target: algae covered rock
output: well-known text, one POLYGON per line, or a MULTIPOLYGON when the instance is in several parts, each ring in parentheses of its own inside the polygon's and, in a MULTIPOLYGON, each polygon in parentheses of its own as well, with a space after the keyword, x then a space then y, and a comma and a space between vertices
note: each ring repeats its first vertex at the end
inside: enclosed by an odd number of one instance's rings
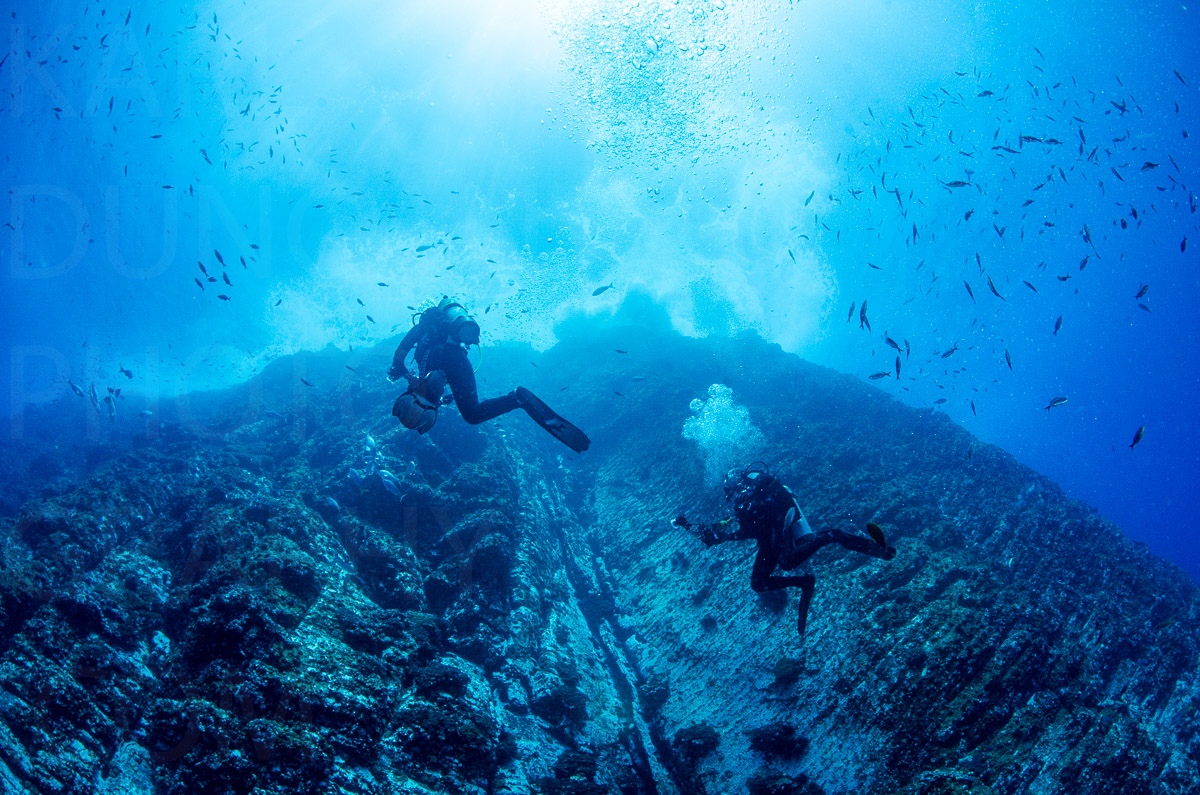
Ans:
MULTIPOLYGON (((426 437, 405 432, 386 413, 394 396, 384 385, 340 384, 323 395, 291 392, 293 365, 329 375, 344 373, 348 355, 329 350, 277 363, 246 388, 187 398, 194 425, 99 450, 78 469, 56 452, 0 472, 48 480, 45 490, 21 481, 0 526, 0 780, 13 793, 65 792, 716 794, 1187 793, 1200 778, 1200 599, 1185 575, 1122 539, 1117 529, 1002 452, 980 444, 939 414, 906 408, 857 381, 814 367, 754 338, 688 340, 668 330, 615 324, 588 330, 544 353, 528 384, 589 430, 592 450, 574 457, 519 413, 473 428, 447 413, 426 437), (795 490, 813 527, 882 528, 898 555, 886 562, 830 547, 808 561, 818 581, 805 637, 796 635, 796 594, 750 590, 753 548, 731 544, 709 550, 669 518, 718 519, 727 508, 697 438, 681 431, 713 384, 723 384, 775 474, 795 490), (613 369, 590 367, 595 350, 627 350, 613 369)), ((529 373, 527 350, 497 350, 499 371, 529 373)), ((386 365, 390 350, 355 353, 386 365)))

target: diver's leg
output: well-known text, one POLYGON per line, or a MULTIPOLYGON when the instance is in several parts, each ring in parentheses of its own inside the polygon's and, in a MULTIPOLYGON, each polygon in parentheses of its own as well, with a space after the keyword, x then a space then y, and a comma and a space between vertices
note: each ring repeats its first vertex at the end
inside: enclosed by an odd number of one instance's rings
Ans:
POLYGON ((791 587, 803 587, 805 576, 772 576, 771 572, 775 570, 778 560, 778 553, 772 548, 765 548, 760 544, 753 566, 751 576, 751 587, 757 593, 791 587))
POLYGON ((798 631, 801 636, 804 636, 806 627, 807 616, 814 593, 815 587, 815 576, 810 573, 799 577, 803 582, 799 583, 802 590, 798 610, 798 631))
POLYGON ((845 548, 874 557, 886 560, 890 560, 895 557, 896 551, 893 547, 880 545, 872 539, 862 536, 845 532, 839 529, 828 531, 832 536, 830 540, 834 540, 845 548))
POLYGON ((786 553, 780 565, 784 570, 790 570, 798 567, 822 547, 836 540, 829 530, 801 535, 793 544, 791 550, 786 553))
POLYGON ((440 369, 445 373, 457 406, 464 420, 470 424, 479 424, 516 409, 518 405, 516 397, 511 394, 482 401, 478 399, 476 380, 465 351, 458 347, 444 346, 443 351, 431 358, 431 369, 440 369))

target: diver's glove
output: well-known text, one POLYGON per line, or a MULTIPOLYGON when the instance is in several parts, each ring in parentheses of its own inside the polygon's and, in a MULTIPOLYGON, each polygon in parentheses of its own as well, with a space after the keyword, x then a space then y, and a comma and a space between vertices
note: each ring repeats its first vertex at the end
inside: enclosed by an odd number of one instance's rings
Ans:
POLYGON ((681 514, 671 521, 672 526, 689 531, 707 546, 712 546, 720 542, 716 529, 709 525, 694 525, 689 522, 685 515, 681 514))
POLYGON ((397 367, 393 365, 388 371, 387 376, 389 381, 393 383, 402 379, 406 381, 411 386, 417 380, 405 367, 397 367))

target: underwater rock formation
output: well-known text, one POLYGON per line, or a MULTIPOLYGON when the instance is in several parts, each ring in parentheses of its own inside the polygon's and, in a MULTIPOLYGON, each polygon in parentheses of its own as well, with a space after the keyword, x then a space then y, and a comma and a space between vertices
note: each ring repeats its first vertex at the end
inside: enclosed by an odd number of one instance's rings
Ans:
POLYGON ((0 523, 0 790, 15 793, 830 793, 1175 793, 1200 791, 1200 626, 1195 585, 1054 485, 935 413, 908 408, 854 379, 812 365, 754 338, 696 341, 660 326, 580 323, 564 328, 564 343, 541 355, 517 346, 490 352, 482 395, 517 386, 517 376, 592 435, 592 450, 577 457, 519 414, 471 428, 448 409, 426 438, 405 431, 387 414, 396 389, 383 380, 391 348, 345 354, 332 349, 282 360, 244 387, 159 406, 156 420, 65 438, 64 409, 29 410, 27 439, 8 450, 5 514, 0 523), (694 520, 723 516, 726 505, 707 476, 701 450, 681 433, 692 402, 716 383, 725 384, 761 433, 771 470, 797 492, 813 527, 881 525, 899 554, 888 563, 828 547, 810 561, 818 583, 805 639, 795 633, 795 594, 755 595, 748 586, 753 543, 708 549, 668 520, 685 509, 694 520), (55 428, 56 448, 39 448, 38 428, 55 428))

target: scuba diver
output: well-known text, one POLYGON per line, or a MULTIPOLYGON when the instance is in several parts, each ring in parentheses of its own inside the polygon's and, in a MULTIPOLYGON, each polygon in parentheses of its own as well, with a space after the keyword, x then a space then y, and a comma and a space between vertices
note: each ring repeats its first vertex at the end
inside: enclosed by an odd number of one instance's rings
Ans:
POLYGON ((414 325, 404 336, 395 352, 388 376, 392 382, 404 376, 409 384, 408 389, 395 401, 392 412, 404 426, 424 434, 434 425, 439 405, 455 402, 464 420, 470 424, 478 424, 519 408, 550 433, 576 452, 584 452, 590 445, 590 440, 581 430, 558 415, 530 391, 521 386, 507 395, 479 401, 475 376, 467 355, 467 347, 479 344, 480 327, 459 303, 448 297, 443 297, 439 304, 414 316, 414 325), (405 361, 413 347, 417 374, 410 373, 405 361), (448 384, 453 397, 443 395, 448 384))
POLYGON ((887 545, 882 530, 871 522, 867 526, 871 539, 836 529, 814 532, 806 520, 795 495, 762 467, 751 466, 746 468, 733 468, 725 475, 724 488, 725 498, 733 503, 735 515, 718 523, 692 525, 682 513, 671 522, 673 526, 691 530, 708 547, 727 541, 755 539, 759 544, 751 575, 751 588, 758 593, 791 587, 802 588, 797 628, 802 637, 805 632, 808 609, 814 593, 815 576, 807 571, 799 575, 780 576, 772 574, 776 568, 790 570, 798 568, 819 549, 831 543, 874 557, 889 560, 895 557, 895 549, 887 545), (729 528, 736 518, 736 528, 729 528))

